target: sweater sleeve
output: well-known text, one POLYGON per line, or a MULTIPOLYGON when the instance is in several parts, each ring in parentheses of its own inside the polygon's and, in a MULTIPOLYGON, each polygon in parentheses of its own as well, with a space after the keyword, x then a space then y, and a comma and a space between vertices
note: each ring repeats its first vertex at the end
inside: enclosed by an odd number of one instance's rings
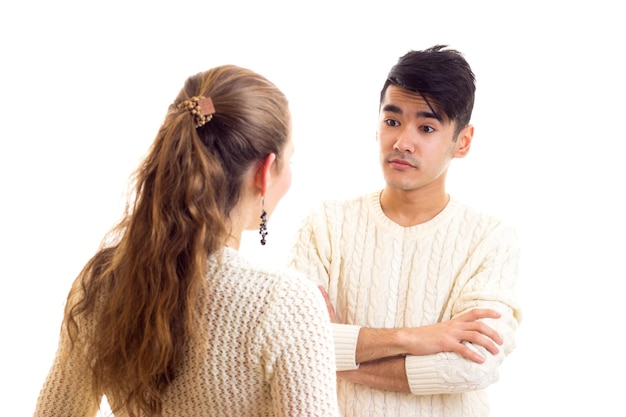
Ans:
POLYGON ((482 320, 499 333, 504 342, 499 348, 500 352, 495 356, 482 347, 465 342, 468 346, 481 354, 485 359, 485 363, 479 364, 466 359, 455 353, 446 352, 433 355, 419 356, 407 356, 405 364, 411 392, 417 395, 429 395, 471 391, 485 388, 498 380, 499 367, 515 346, 515 334, 521 319, 521 313, 515 294, 515 284, 518 276, 519 248, 514 230, 499 224, 478 246, 476 250, 470 254, 464 268, 461 272, 457 287, 453 292, 446 316, 453 318, 475 308, 490 308, 501 312, 501 318, 482 320))
POLYGON ((322 209, 318 209, 311 212, 304 220, 295 237, 295 241, 290 251, 288 260, 289 266, 301 272, 306 277, 318 285, 322 285, 328 289, 330 279, 331 257, 331 246, 329 230, 329 223, 322 209))
POLYGON ((79 417, 94 417, 99 409, 99 399, 94 397, 92 393, 92 382, 90 377, 91 373, 88 363, 82 350, 81 345, 77 344, 72 348, 70 340, 64 327, 60 333, 59 345, 55 358, 40 393, 36 404, 35 417, 64 417, 68 416, 79 417))
POLYGON ((270 383, 274 409, 272 415, 281 416, 318 416, 335 417, 339 415, 336 391, 336 379, 332 331, 325 304, 316 287, 302 277, 298 276, 299 280, 284 280, 276 290, 263 321, 261 339, 265 348, 264 358, 266 377, 270 383))
MULTIPOLYGON (((299 271, 316 284, 324 286, 328 294, 336 292, 329 290, 331 269, 337 266, 332 264, 331 237, 331 226, 325 209, 320 208, 311 212, 305 219, 296 236, 295 243, 291 250, 289 260, 289 266, 299 271)), ((335 360, 338 371, 352 370, 359 367, 355 360, 357 339, 361 326, 345 324, 333 323, 332 327, 335 350, 335 360)), ((336 300, 331 300, 333 304, 336 309, 336 300)))

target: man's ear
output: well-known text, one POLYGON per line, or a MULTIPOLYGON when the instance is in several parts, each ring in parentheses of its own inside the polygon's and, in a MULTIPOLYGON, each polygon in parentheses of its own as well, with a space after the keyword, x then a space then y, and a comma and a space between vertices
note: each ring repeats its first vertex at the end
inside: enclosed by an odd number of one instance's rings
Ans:
POLYGON ((276 159, 276 153, 270 153, 262 160, 257 169, 255 176, 255 185, 260 191, 262 196, 265 196, 271 179, 271 170, 272 166, 276 159))
POLYGON ((457 145, 453 157, 456 158, 462 158, 466 156, 469 152, 474 133, 474 127, 471 125, 469 125, 462 129, 457 138, 457 145))

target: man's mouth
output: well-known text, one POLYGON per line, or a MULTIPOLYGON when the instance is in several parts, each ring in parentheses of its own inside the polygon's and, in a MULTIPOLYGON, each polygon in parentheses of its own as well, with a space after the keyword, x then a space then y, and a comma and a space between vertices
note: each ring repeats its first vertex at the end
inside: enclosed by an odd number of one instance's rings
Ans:
POLYGON ((389 160, 388 163, 395 168, 402 169, 413 168, 417 168, 417 163, 405 159, 401 159, 395 158, 389 160))

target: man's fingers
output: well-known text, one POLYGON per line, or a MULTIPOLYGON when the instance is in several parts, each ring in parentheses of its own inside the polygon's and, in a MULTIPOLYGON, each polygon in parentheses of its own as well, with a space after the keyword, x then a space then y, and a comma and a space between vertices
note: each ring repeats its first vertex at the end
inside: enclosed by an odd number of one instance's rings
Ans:
MULTIPOLYGON (((503 341, 498 332, 484 323, 477 320, 488 318, 496 319, 502 316, 500 313, 491 309, 474 309, 457 317, 454 321, 466 322, 464 326, 465 331, 473 331, 478 333, 476 335, 485 336, 497 344, 502 345, 503 341)), ((481 342, 480 344, 484 346, 481 342)))
POLYGON ((457 318, 466 321, 473 321, 478 320, 484 318, 500 318, 501 314, 495 310, 489 309, 473 309, 468 312, 461 315, 457 318))
POLYGON ((324 287, 325 286, 319 285, 318 287, 323 296, 325 300, 326 306, 329 314, 330 320, 333 324, 337 322, 336 315, 334 308, 330 300, 330 298, 327 292, 324 287))
POLYGON ((482 335, 486 336, 497 344, 502 345, 503 341, 498 332, 484 323, 480 322, 476 322, 477 329, 474 331, 476 331, 482 335))
POLYGON ((459 343, 455 352, 471 361, 481 364, 485 362, 485 358, 476 351, 468 346, 467 344, 459 343))
POLYGON ((491 354, 495 355, 499 353, 499 349, 493 339, 482 334, 474 332, 470 332, 468 335, 463 338, 463 341, 469 342, 475 345, 481 346, 488 350, 491 354))

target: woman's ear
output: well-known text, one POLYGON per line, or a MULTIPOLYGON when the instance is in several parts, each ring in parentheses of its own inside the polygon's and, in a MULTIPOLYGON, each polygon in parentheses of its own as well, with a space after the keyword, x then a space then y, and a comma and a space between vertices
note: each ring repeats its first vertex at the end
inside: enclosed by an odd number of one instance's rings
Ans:
POLYGON ((457 145, 453 157, 458 158, 462 158, 466 156, 469 152, 474 132, 474 127, 471 125, 469 125, 462 129, 457 138, 457 145))
POLYGON ((270 153, 263 159, 257 169, 255 176, 255 185, 260 191, 262 196, 265 196, 267 190, 271 179, 271 169, 276 159, 276 153, 270 153))

